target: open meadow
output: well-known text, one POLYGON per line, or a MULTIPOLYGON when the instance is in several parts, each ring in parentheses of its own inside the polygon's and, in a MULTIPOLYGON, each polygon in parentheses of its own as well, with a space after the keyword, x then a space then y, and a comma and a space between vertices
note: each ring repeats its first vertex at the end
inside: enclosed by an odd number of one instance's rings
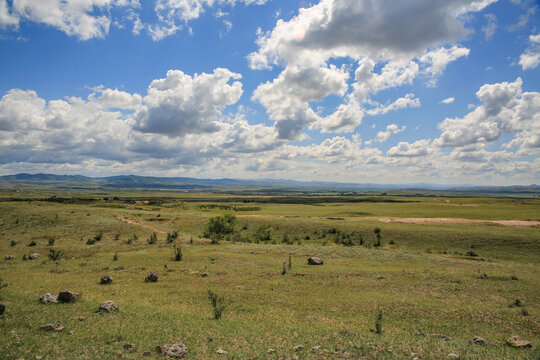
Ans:
POLYGON ((187 359, 539 359, 540 331, 540 200, 536 198, 499 197, 386 196, 336 196, 332 195, 280 196, 179 192, 5 191, 0 194, 0 276, 5 287, 0 289, 0 303, 7 307, 0 317, 0 359, 115 359, 163 358, 156 350, 157 345, 181 343, 187 346, 187 359), (46 293, 56 294, 65 289, 81 293, 75 303, 42 304, 38 299, 46 293), (220 319, 215 318, 208 291, 223 299, 225 308, 220 319), (514 335, 533 343, 531 348, 514 348, 506 343, 514 335), (95 312, 104 300, 112 300, 118 307, 117 312, 95 312), (40 326, 50 323, 63 325, 63 331, 44 331, 40 326), (160 274, 157 282, 143 281, 152 270, 160 274), (324 265, 307 265, 310 256, 322 258, 324 265), (100 285, 101 276, 112 276, 112 284, 100 285), (39 259, 28 259, 30 253, 40 253, 39 259), (485 343, 471 341, 476 336, 485 339, 485 343))

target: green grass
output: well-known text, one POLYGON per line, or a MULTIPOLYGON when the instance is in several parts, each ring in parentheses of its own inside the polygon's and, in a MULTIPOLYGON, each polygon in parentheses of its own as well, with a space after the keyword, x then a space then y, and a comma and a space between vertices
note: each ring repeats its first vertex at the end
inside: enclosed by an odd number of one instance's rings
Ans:
MULTIPOLYGON (((489 225, 380 223, 376 217, 447 217, 492 220, 538 220, 540 202, 534 199, 452 198, 450 205, 445 198, 410 198, 408 203, 356 203, 280 204, 256 202, 257 196, 242 204, 220 195, 121 193, 98 195, 102 197, 138 197, 140 201, 159 197, 163 204, 127 203, 123 200, 64 203, 40 201, 0 201, 0 276, 8 286, 0 290, 0 300, 8 309, 0 319, 0 358, 11 359, 42 357, 46 359, 140 359, 144 350, 151 350, 151 358, 160 358, 154 349, 159 344, 181 342, 187 345, 189 359, 273 359, 298 357, 306 359, 442 359, 454 352, 466 359, 538 359, 537 349, 516 350, 505 345, 506 339, 517 334, 538 346, 540 339, 540 229, 489 225), (220 242, 217 246, 200 237, 207 219, 225 212, 222 208, 202 204, 261 207, 253 211, 237 211, 238 229, 248 236, 261 225, 270 225, 273 239, 280 240, 283 234, 302 239, 302 245, 265 244, 220 242), (331 235, 322 236, 323 230, 333 229, 362 232, 367 246, 342 247, 333 245, 331 235), (38 297, 47 292, 57 293, 65 288, 83 293, 80 301, 73 304, 39 304, 38 297), (229 302, 221 320, 214 320, 207 290, 223 295, 229 302), (115 300, 120 310, 110 315, 94 312, 104 300, 115 300), (50 322, 64 324, 64 332, 46 334, 38 327, 50 322), (383 246, 377 249, 371 246, 375 226, 382 228, 383 246), (490 340, 495 346, 471 345, 470 340, 475 334, 490 340), (64 258, 55 262, 47 258, 50 247, 65 252, 64 258), (382 334, 371 333, 379 310, 383 313, 382 334), (324 266, 307 266, 307 256, 322 256, 324 266), (166 231, 180 231, 176 244, 166 244, 166 231), (143 283, 149 271, 159 271, 158 283, 143 283), (292 254, 292 270, 281 276, 282 264, 292 254), (183 261, 173 261, 173 245, 182 247, 183 261), (101 230, 104 239, 90 246, 85 242, 101 230), (40 252, 39 260, 22 261, 23 253, 40 252), (98 284, 102 275, 113 276, 113 284, 105 286, 98 284), (521 308, 508 306, 519 298, 529 315, 523 316, 521 308), (154 230, 159 235, 156 245, 145 242, 154 230), (137 344, 133 351, 122 348, 127 341, 137 344), (427 335, 444 334, 453 340, 448 341, 427 335), (472 248, 479 257, 464 256, 472 248), (227 356, 215 354, 216 349, 227 350, 227 356), (7 253, 16 256, 15 260, 3 260, 7 253), (136 232, 138 241, 125 243, 136 232), (117 216, 131 219, 134 223, 122 222, 117 216), (57 239, 52 247, 47 244, 50 237, 57 239), (30 241, 37 241, 36 247, 26 247, 30 241), (342 217, 346 220, 331 220, 327 218, 342 217), (115 251, 120 258, 113 262, 115 251)), ((84 197, 80 193, 55 195, 84 197)), ((97 198, 96 192, 85 196, 97 198)))

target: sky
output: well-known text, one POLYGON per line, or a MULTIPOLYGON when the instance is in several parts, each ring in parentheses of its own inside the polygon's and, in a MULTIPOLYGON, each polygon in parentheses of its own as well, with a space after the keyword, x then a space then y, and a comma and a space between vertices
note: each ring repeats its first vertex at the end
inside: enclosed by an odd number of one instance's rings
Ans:
POLYGON ((350 182, 503 185, 540 184, 540 2, 536 0, 73 0, 0 0, 0 175, 28 172, 104 176, 124 174, 210 178, 283 179, 350 182))

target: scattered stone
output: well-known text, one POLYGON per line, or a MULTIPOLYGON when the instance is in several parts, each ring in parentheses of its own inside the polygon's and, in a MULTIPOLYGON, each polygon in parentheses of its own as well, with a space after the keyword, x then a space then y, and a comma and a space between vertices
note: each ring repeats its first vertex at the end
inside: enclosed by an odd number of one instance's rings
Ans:
POLYGON ((65 303, 68 303, 73 302, 77 300, 79 296, 79 293, 70 291, 68 290, 63 290, 65 291, 61 291, 58 296, 58 301, 65 303))
POLYGON ((302 345, 298 345, 294 347, 293 350, 298 351, 299 351, 303 350, 304 346, 302 345))
POLYGON ((524 339, 518 336, 513 336, 507 340, 507 344, 513 347, 518 348, 528 348, 532 347, 532 346, 531 342, 524 339))
POLYGON ((42 295, 39 300, 40 302, 45 304, 50 303, 57 303, 58 301, 57 297, 55 294, 49 293, 45 293, 47 294, 42 295))
POLYGON ((449 337, 443 334, 429 334, 426 336, 433 337, 443 339, 446 341, 451 341, 453 340, 449 337))
POLYGON ((228 354, 228 352, 222 349, 218 349, 217 351, 216 349, 216 353, 220 355, 224 355, 228 354))
POLYGON ((312 349, 313 351, 317 351, 322 347, 320 346, 313 346, 312 349))
POLYGON ((157 347, 157 351, 163 356, 165 356, 173 358, 182 358, 186 356, 187 354, 187 346, 183 344, 179 343, 177 344, 169 344, 161 345, 157 347))
POLYGON ((472 339, 472 343, 474 344, 487 345, 490 343, 487 340, 479 336, 475 336, 472 339))
POLYGON ((47 331, 62 331, 64 328, 65 327, 60 324, 46 324, 41 326, 41 329, 47 331))
POLYGON ((309 257, 308 260, 308 265, 323 265, 323 260, 321 258, 317 257, 309 257))
POLYGON ((126 342, 123 346, 123 348, 127 350, 132 349, 133 349, 137 346, 133 343, 129 342, 127 344, 126 342))
POLYGON ((150 272, 145 278, 145 282, 157 282, 159 276, 157 272, 150 272))
POLYGON ((40 254, 38 253, 31 253, 28 255, 28 259, 32 260, 36 259, 40 257, 40 254))
POLYGON ((345 331, 346 334, 352 336, 357 336, 359 335, 355 332, 349 329, 345 331))
POLYGON ((207 272, 203 272, 205 273, 201 273, 200 276, 202 277, 206 277, 210 274, 207 272))
POLYGON ((447 356, 447 358, 452 359, 460 359, 460 356, 454 353, 449 353, 447 356))
POLYGON ((148 357, 152 355, 150 354, 152 354, 150 350, 146 350, 144 352, 143 350, 142 356, 144 357, 148 357))
POLYGON ((101 303, 97 311, 98 312, 105 312, 110 313, 118 309, 118 307, 113 301, 109 300, 108 300, 101 303))
POLYGON ((267 354, 273 354, 277 351, 275 349, 271 348, 267 350, 267 354))
POLYGON ((100 284, 105 285, 111 284, 113 280, 111 276, 105 275, 107 276, 102 276, 100 280, 100 284))
POLYGON ((85 319, 85 317, 83 316, 79 316, 78 319, 80 321, 84 321, 85 319))
POLYGON ((74 331, 70 331, 68 332, 70 335, 74 335, 75 334, 74 331))
POLYGON ((5 260, 13 260, 14 258, 14 256, 10 255, 6 255, 5 258, 5 260))
POLYGON ((5 305, 1 304, 0 305, 0 315, 4 314, 5 310, 5 305))
POLYGON ((40 356, 36 356, 35 359, 36 360, 41 360, 44 358, 40 356))

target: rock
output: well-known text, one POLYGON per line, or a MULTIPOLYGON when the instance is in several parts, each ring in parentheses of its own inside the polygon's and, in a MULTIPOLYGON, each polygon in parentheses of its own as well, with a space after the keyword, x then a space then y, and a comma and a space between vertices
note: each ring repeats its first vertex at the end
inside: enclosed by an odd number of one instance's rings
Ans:
POLYGON ((150 350, 147 350, 143 351, 142 355, 143 357, 147 357, 151 356, 151 352, 150 350))
POLYGON ((487 340, 479 336, 474 336, 471 341, 472 341, 473 344, 487 345, 490 343, 487 340))
POLYGON ((70 291, 68 290, 63 290, 65 291, 61 291, 58 296, 58 301, 62 302, 63 303, 68 303, 73 302, 77 300, 79 296, 79 293, 70 291))
POLYGON ((304 348, 303 345, 298 345, 294 347, 293 350, 298 351, 300 351, 304 348))
POLYGON ((532 346, 531 342, 524 339, 518 336, 513 336, 507 340, 507 344, 513 347, 518 348, 528 348, 532 347, 532 346))
POLYGON ((229 353, 228 352, 222 349, 218 349, 217 351, 216 349, 216 353, 221 355, 225 355, 229 353))
POLYGON ((64 328, 65 327, 60 324, 46 324, 41 326, 41 329, 47 331, 62 331, 64 328))
POLYGON ((447 356, 447 358, 452 359, 460 359, 460 356, 454 353, 449 353, 447 356))
POLYGON ((317 351, 322 347, 320 346, 313 346, 312 349, 313 351, 317 351))
POLYGON ((97 312, 105 312, 110 313, 118 309, 118 307, 113 301, 109 300, 108 300, 106 301, 105 301, 100 304, 98 309, 97 312))
POLYGON ((201 273, 200 276, 202 277, 206 277, 210 274, 207 272, 203 272, 205 273, 201 273))
POLYGON ((42 295, 39 300, 40 302, 45 304, 50 303, 57 303, 58 301, 57 297, 55 294, 49 293, 45 293, 47 294, 42 295))
POLYGON ((44 358, 40 356, 36 356, 35 359, 36 360, 41 360, 44 358))
POLYGON ((187 346, 183 344, 179 343, 177 344, 169 344, 161 345, 157 347, 157 351, 163 356, 165 356, 173 358, 182 358, 186 356, 187 354, 187 346))
POLYGON ((70 335, 74 335, 75 334, 74 331, 70 331, 68 332, 70 335))
POLYGON ((308 265, 323 265, 323 260, 321 258, 317 257, 309 257, 308 260, 308 265))
POLYGON ((159 276, 157 272, 150 272, 145 278, 145 282, 157 282, 159 276))
POLYGON ((105 275, 107 276, 102 276, 100 280, 100 284, 105 285, 111 284, 113 280, 111 276, 105 275))
POLYGON ((10 255, 6 255, 5 258, 5 260, 13 260, 14 258, 14 256, 10 255))
POLYGON ((40 257, 40 254, 38 253, 31 253, 28 255, 28 259, 32 260, 36 259, 40 257))
POLYGON ((129 342, 127 344, 126 342, 123 346, 124 349, 133 349, 137 346, 133 343, 129 342))
POLYGON ((267 351, 267 354, 273 354, 277 351, 275 349, 271 348, 270 347, 267 351))
POLYGON ((85 319, 85 317, 81 316, 79 316, 78 319, 80 321, 84 321, 85 319))
POLYGON ((0 315, 4 314, 5 310, 5 305, 1 304, 0 305, 0 315))
POLYGON ((443 339, 447 341, 451 341, 453 340, 449 337, 443 334, 429 334, 426 336, 433 337, 443 339))
POLYGON ((357 336, 359 335, 355 332, 349 329, 345 331, 345 334, 352 336, 357 336))

